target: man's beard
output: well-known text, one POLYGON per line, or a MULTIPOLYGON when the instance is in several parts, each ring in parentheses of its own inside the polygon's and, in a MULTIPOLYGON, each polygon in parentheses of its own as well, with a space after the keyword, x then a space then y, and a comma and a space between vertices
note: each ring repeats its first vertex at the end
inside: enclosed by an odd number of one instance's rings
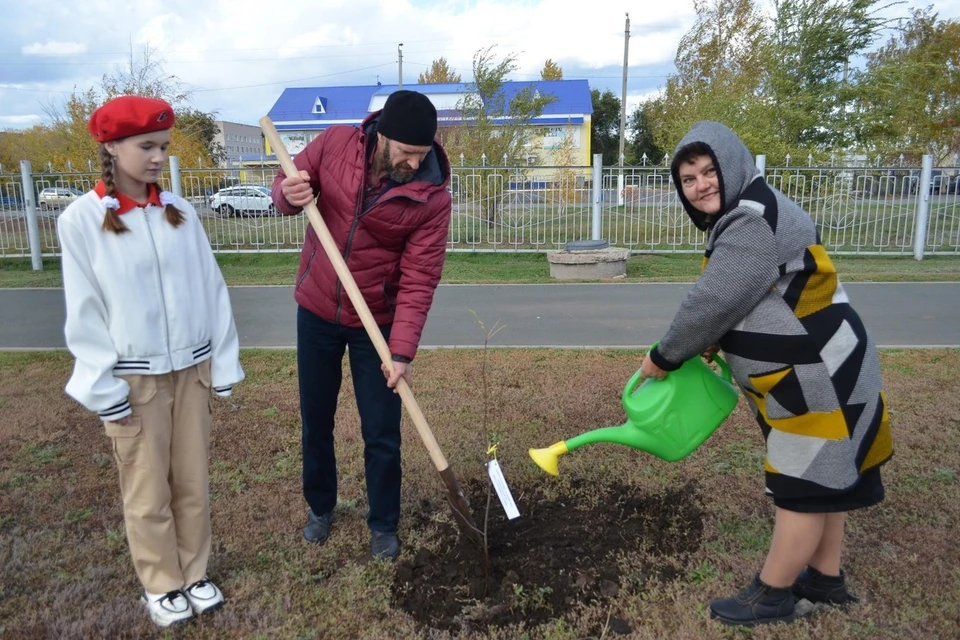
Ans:
POLYGON ((414 179, 416 171, 405 165, 398 167, 393 165, 391 160, 389 143, 384 148, 381 156, 381 160, 383 164, 387 169, 388 176, 394 181, 400 184, 406 184, 414 179))

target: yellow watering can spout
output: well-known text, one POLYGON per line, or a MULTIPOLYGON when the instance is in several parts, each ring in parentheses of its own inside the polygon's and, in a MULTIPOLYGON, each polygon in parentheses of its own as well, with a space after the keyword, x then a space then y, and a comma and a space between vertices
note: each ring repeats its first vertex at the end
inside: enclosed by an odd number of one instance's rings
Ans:
POLYGON ((732 411, 739 398, 728 365, 718 356, 713 357, 720 368, 719 375, 698 357, 689 359, 662 380, 650 378, 641 383, 639 370, 628 382, 623 392, 622 401, 628 422, 620 426, 595 429, 542 449, 530 449, 528 453, 538 466, 552 475, 559 475, 558 456, 587 444, 605 442, 626 445, 649 453, 667 461, 675 461, 686 457, 713 433, 732 411))
POLYGON ((565 442, 561 441, 547 448, 535 449, 529 449, 529 454, 536 464, 545 471, 550 474, 556 476, 559 474, 558 461, 558 457, 563 454, 569 452, 565 442))

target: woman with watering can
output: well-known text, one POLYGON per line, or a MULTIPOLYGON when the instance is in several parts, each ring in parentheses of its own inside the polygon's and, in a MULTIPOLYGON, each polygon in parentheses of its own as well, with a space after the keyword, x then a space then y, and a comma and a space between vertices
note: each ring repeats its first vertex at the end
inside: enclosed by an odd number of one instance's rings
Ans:
POLYGON ((847 591, 840 561, 846 512, 878 504, 884 496, 879 467, 892 456, 892 440, 875 343, 850 304, 810 216, 789 198, 766 184, 748 149, 729 128, 714 122, 698 122, 678 145, 670 168, 682 204, 695 225, 708 234, 702 274, 678 310, 664 338, 646 355, 641 368, 642 376, 662 378, 699 353, 709 357, 719 347, 753 411, 766 440, 766 492, 775 502, 775 529, 765 564, 750 584, 734 596, 710 602, 711 616, 726 624, 743 625, 794 620, 798 599, 842 607, 858 600, 847 591))

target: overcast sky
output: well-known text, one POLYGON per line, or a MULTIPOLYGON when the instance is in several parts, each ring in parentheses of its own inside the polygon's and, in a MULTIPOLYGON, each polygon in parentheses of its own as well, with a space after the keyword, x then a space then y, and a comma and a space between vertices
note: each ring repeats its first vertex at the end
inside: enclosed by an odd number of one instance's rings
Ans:
MULTIPOLYGON (((176 76, 190 90, 193 107, 216 112, 220 119, 251 124, 267 113, 285 87, 396 83, 398 79, 398 43, 403 43, 403 84, 410 84, 441 55, 469 82, 472 56, 477 50, 495 44, 500 54, 516 53, 521 68, 510 79, 536 79, 547 57, 561 65, 565 78, 587 78, 591 87, 621 93, 625 11, 630 13, 628 103, 632 105, 657 91, 671 72, 678 42, 694 22, 693 0, 595 0, 575 3, 567 0, 282 0, 278 2, 239 0, 86 0, 81 4, 42 0, 0 0, 4 34, 0 42, 0 129, 23 128, 47 120, 45 106, 61 106, 72 91, 98 86, 102 76, 129 64, 130 51, 141 58, 144 46, 152 47, 165 72, 176 76)), ((960 17, 960 0, 942 0, 934 4, 941 18, 960 17)), ((908 1, 886 12, 892 16, 907 16, 910 7, 929 3, 908 1)))

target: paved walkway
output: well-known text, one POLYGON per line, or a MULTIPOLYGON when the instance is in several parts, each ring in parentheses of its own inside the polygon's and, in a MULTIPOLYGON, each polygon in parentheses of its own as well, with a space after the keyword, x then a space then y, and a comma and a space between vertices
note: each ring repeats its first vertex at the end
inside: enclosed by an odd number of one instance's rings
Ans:
MULTIPOLYGON (((482 347, 483 334, 471 309, 489 326, 499 320, 505 327, 494 339, 491 346, 622 347, 646 347, 661 337, 691 284, 550 284, 546 285, 441 285, 422 338, 422 347, 482 347)), ((884 347, 935 346, 960 346, 960 283, 846 283, 845 290, 879 345, 884 347)), ((64 306, 62 289, 0 289, 0 349, 63 349, 64 306)), ((242 347, 295 347, 295 305, 290 287, 240 287, 230 289, 242 347)))

